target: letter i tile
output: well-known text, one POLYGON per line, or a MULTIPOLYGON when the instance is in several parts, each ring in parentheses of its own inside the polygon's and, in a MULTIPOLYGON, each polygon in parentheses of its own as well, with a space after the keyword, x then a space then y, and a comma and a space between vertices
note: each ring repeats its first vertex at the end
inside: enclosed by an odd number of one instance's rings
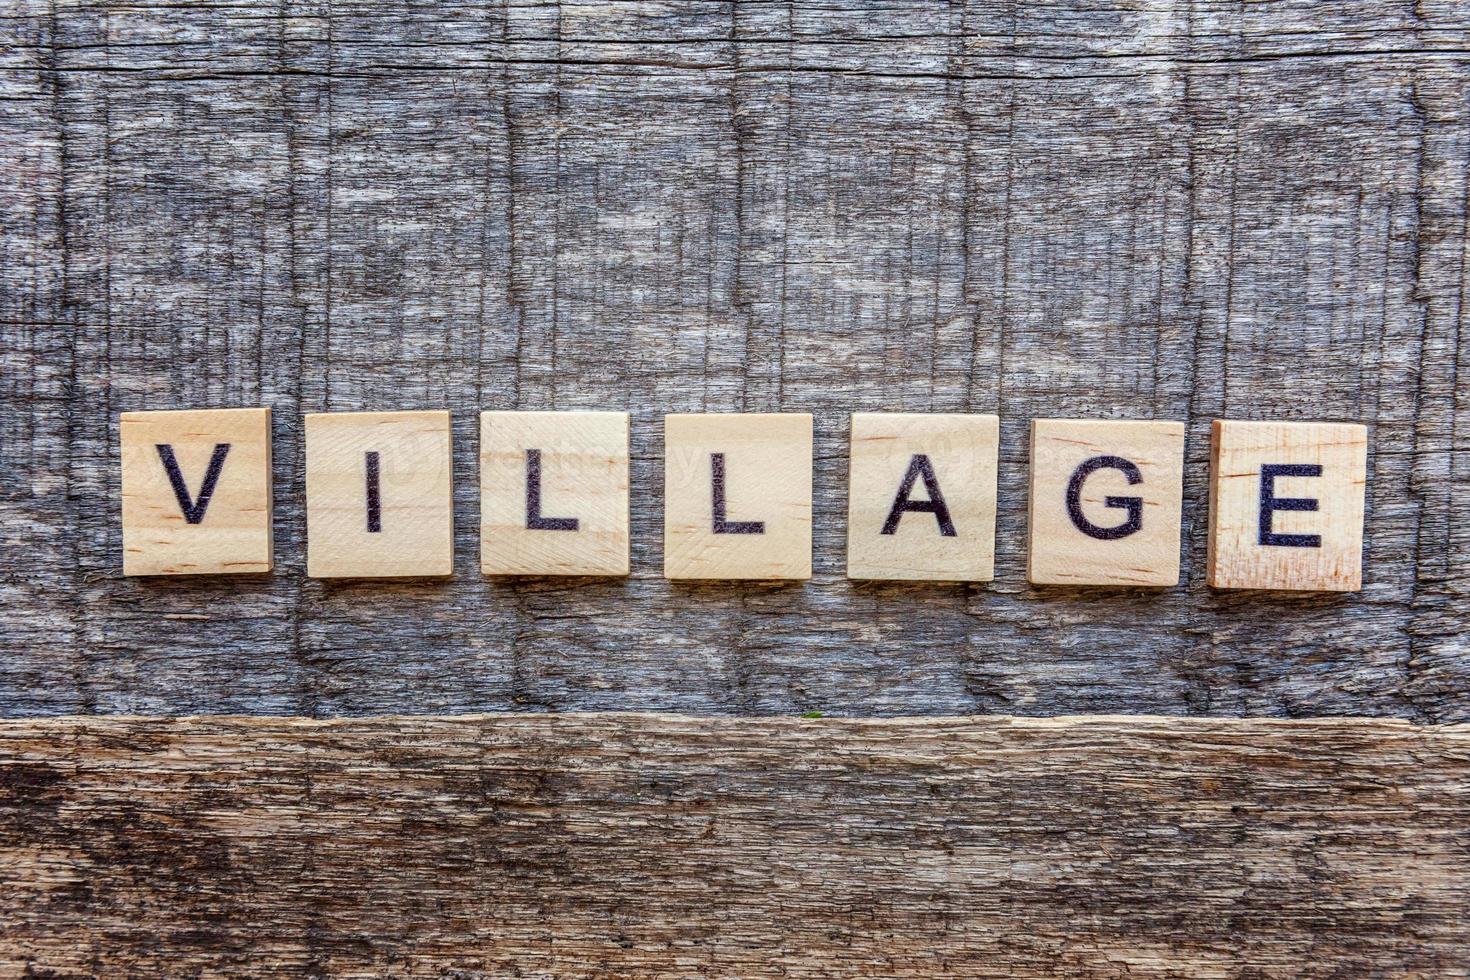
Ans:
POLYGON ((453 532, 451 418, 448 411, 309 413, 305 418, 308 576, 324 578, 443 577, 453 573, 453 532))

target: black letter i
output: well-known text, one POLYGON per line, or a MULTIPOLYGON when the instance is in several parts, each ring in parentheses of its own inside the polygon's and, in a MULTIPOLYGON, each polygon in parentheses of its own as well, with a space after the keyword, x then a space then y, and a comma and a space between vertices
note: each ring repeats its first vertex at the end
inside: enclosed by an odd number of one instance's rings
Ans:
POLYGON ((370 533, 381 532, 380 462, 378 452, 365 452, 366 478, 367 528, 370 533))

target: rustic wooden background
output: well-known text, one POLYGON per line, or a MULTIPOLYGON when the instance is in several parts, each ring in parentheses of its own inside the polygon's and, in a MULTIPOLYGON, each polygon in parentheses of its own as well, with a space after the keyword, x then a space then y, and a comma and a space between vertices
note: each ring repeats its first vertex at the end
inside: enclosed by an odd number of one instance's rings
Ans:
POLYGON ((0 713, 286 714, 641 709, 717 714, 856 714, 1150 712, 1192 715, 1381 715, 1431 722, 1470 719, 1470 408, 1465 395, 1467 161, 1470 157, 1470 8, 1462 1, 1229 4, 1182 0, 771 3, 53 3, 0 0, 3 200, 0 538, 12 560, 0 577, 0 713), (1358 420, 1373 426, 1365 591, 1345 598, 1210 593, 1203 584, 1207 425, 1216 417, 1358 420), (1024 585, 1025 427, 1033 416, 1164 417, 1189 421, 1185 586, 1162 593, 1034 590, 1024 585), (120 578, 116 417, 124 409, 260 405, 276 409, 279 573, 257 581, 131 581, 120 578), (504 408, 628 408, 635 414, 635 576, 630 580, 483 582, 476 570, 475 412, 504 408), (665 411, 813 410, 818 420, 816 578, 807 586, 675 586, 660 579, 660 417, 665 411), (871 409, 999 412, 1004 437, 998 579, 991 587, 849 584, 843 577, 847 413, 871 409), (459 573, 450 585, 331 585, 304 579, 301 411, 443 407, 456 413, 459 573))
POLYGON ((1464 975, 1470 972, 1470 728, 1470 680, 1470 346, 1464 338, 1470 202, 1470 5, 1463 0, 1226 3, 1215 0, 701 2, 0 2, 0 803, 0 975, 929 975, 1464 975), (1357 420, 1373 427, 1364 592, 1346 597, 1209 592, 1203 584, 1207 428, 1212 417, 1357 420), (1183 587, 1160 592, 1028 588, 1024 583, 1026 424, 1036 416, 1181 418, 1189 423, 1183 587), (120 578, 116 415, 126 409, 263 405, 276 409, 278 574, 253 580, 147 581, 120 578), (626 408, 634 414, 635 575, 628 580, 482 582, 476 563, 475 412, 515 408, 626 408), (673 585, 660 579, 660 418, 665 411, 782 409, 817 414, 816 578, 808 585, 673 585), (843 577, 847 413, 857 410, 998 411, 1003 435, 998 581, 987 586, 851 585, 843 577), (442 407, 455 412, 459 573, 449 584, 329 584, 303 578, 302 411, 442 407), (1217 718, 807 720, 718 717, 815 712, 855 716, 1116 712, 1217 718), (192 713, 301 716, 197 719, 43 716, 192 713), (507 713, 635 710, 703 717, 507 713), (345 714, 493 716, 315 720, 345 714))

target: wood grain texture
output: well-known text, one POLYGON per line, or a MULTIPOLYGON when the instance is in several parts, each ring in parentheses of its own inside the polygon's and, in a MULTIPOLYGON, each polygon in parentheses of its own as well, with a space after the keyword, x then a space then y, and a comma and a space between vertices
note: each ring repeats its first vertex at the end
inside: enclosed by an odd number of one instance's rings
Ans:
POLYGON ((1470 967, 1470 727, 1417 727, 1391 720, 1189 720, 1148 718, 821 720, 696 719, 670 716, 507 716, 343 720, 81 718, 0 722, 1 973, 45 976, 336 975, 479 977, 520 975, 917 976, 1459 976, 1470 967))
POLYGON ((1375 714, 1425 720, 1470 719, 1470 434, 1465 332, 1470 79, 1470 12, 1461 1, 1213 4, 1201 0, 752 3, 554 2, 118 4, 0 0, 0 543, 26 559, 0 572, 0 713, 221 712, 300 714, 645 708, 728 714, 813 711, 866 714, 1130 711, 1207 715, 1375 714), (1208 428, 1212 417, 1350 420, 1372 426, 1364 592, 1278 599, 1211 593, 1204 584, 1208 428), (198 404, 276 409, 278 572, 247 584, 126 582, 118 576, 117 413, 198 404), (1188 421, 1183 586, 1154 596, 1025 585, 1026 434, 1031 417, 1176 418, 1188 421), (483 583, 476 567, 475 415, 482 409, 624 409, 633 411, 633 578, 609 583, 483 583), (805 586, 679 586, 661 580, 660 419, 666 411, 812 411, 817 435, 815 577, 805 586), (987 586, 852 585, 843 576, 847 414, 854 411, 998 412, 1002 423, 997 579, 987 586), (455 412, 457 577, 447 584, 341 585, 305 580, 300 412, 448 407, 455 412))

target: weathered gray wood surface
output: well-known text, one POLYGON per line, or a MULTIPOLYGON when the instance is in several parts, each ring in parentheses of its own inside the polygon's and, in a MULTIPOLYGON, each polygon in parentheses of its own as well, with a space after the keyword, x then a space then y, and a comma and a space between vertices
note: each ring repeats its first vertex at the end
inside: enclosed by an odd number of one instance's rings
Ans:
POLYGON ((1215 4, 1206 0, 1076 3, 465 3, 93 4, 0 0, 0 538, 8 561, 0 580, 0 714, 225 712, 297 714, 647 708, 696 712, 1363 714, 1434 720, 1470 719, 1470 433, 1464 322, 1470 102, 1470 9, 1463 1, 1215 4), (1203 586, 1206 433, 1213 416, 1361 420, 1374 426, 1365 592, 1346 598, 1211 595, 1203 586), (1172 417, 1190 422, 1185 588, 1154 594, 1031 590, 1024 585, 1025 425, 1032 416, 1172 417), (659 579, 659 417, 665 410, 806 409, 818 414, 818 578, 806 587, 675 587, 659 579), (636 575, 628 581, 483 583, 475 572, 474 411, 488 407, 629 408, 635 413, 636 575), (122 409, 258 405, 277 409, 279 575, 254 582, 130 582, 120 578, 115 417, 122 409), (846 413, 862 409, 999 411, 1004 435, 998 581, 989 588, 848 585, 842 575, 846 413), (303 579, 300 411, 445 406, 456 412, 460 575, 449 585, 328 585, 303 579))
POLYGON ((1470 961, 1470 727, 1418 728, 1392 720, 971 719, 802 721, 547 714, 447 719, 64 719, 0 722, 0 973, 48 976, 336 975, 493 977, 518 975, 1155 976, 1464 976, 1470 961))

